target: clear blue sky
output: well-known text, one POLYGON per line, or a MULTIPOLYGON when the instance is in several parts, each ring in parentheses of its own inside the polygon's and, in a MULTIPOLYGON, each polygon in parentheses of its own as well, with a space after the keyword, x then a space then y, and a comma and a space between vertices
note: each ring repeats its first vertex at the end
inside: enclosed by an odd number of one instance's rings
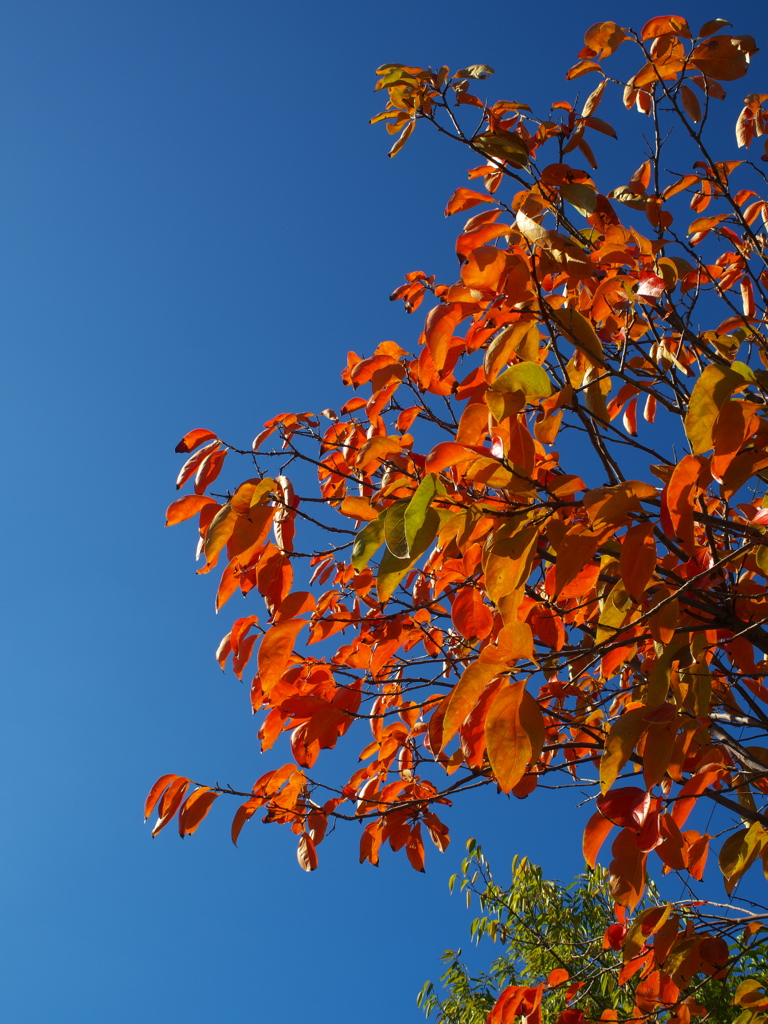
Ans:
MULTIPOLYGON (((249 1021, 380 1024, 421 1019, 413 998, 445 947, 466 943, 465 916, 445 888, 467 835, 479 836, 501 870, 514 852, 525 852, 564 878, 580 869, 577 842, 562 831, 563 806, 547 798, 521 803, 485 796, 451 817, 455 842, 446 856, 430 855, 426 877, 389 855, 378 870, 356 864, 357 833, 340 833, 322 846, 321 870, 307 876, 296 866, 293 836, 252 822, 236 851, 227 840, 228 810, 217 805, 200 833, 183 843, 169 833, 152 842, 139 812, 146 789, 165 770, 247 787, 262 772, 244 688, 214 665, 212 653, 232 616, 213 617, 211 581, 194 577, 191 530, 161 528, 179 460, 172 449, 183 432, 200 425, 247 443, 265 419, 284 409, 317 409, 339 402, 339 373, 348 347, 367 352, 386 337, 412 348, 419 325, 386 299, 407 270, 453 273, 452 225, 441 218, 446 198, 464 180, 465 157, 425 132, 389 162, 387 133, 366 123, 381 107, 371 91, 374 67, 386 61, 459 66, 482 61, 498 68, 488 94, 535 104, 573 95, 562 73, 573 62, 587 25, 610 17, 624 24, 627 5, 439 2, 431 5, 300 0, 282 7, 254 0, 26 0, 6 5, 0 17, 1 306, 4 341, 4 685, 2 752, 2 916, 0 1012, 4 1020, 66 1024, 249 1021)), ((766 49, 766 16, 752 3, 728 3, 728 17, 766 49)), ((695 23, 724 13, 710 0, 678 9, 695 23)), ((632 24, 667 10, 644 2, 631 5, 632 24)), ((765 71, 751 79, 748 91, 768 91, 765 71)))

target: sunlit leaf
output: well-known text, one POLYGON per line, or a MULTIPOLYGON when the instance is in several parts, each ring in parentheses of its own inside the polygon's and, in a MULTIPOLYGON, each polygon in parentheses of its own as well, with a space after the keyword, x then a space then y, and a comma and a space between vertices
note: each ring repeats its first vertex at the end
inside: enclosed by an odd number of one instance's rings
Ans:
POLYGON ((526 361, 513 365, 496 378, 492 385, 493 390, 503 393, 512 393, 520 390, 525 396, 526 400, 546 398, 552 394, 552 385, 549 377, 543 367, 536 363, 526 361))

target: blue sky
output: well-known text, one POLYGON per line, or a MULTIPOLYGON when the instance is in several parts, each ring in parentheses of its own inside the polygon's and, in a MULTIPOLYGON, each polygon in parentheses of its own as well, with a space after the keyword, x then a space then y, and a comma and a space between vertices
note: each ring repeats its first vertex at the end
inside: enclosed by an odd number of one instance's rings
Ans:
MULTIPOLYGON (((589 23, 610 18, 626 23, 621 7, 604 3, 528 5, 511 2, 412 4, 213 2, 195 0, 25 0, 0 14, 1 298, 5 342, 4 432, 6 627, 2 757, 2 996, 4 1018, 28 1022, 287 1021, 418 1021, 414 993, 439 971, 439 952, 466 941, 465 916, 445 888, 468 835, 479 836, 498 868, 520 851, 565 878, 581 868, 576 844, 564 840, 567 803, 548 799, 520 803, 484 795, 452 817, 454 844, 446 856, 431 855, 425 877, 390 855, 379 870, 357 865, 357 834, 341 832, 321 847, 321 870, 307 876, 296 866, 293 836, 252 823, 235 851, 227 837, 228 813, 217 805, 200 833, 183 843, 169 833, 152 842, 139 812, 148 785, 165 770, 247 786, 262 772, 244 688, 216 668, 212 653, 233 615, 214 616, 212 582, 194 576, 191 530, 161 528, 179 461, 172 449, 183 432, 200 425, 247 444, 265 419, 280 411, 323 408, 340 400, 339 372, 349 348, 367 352, 387 337, 412 349, 419 324, 387 299, 407 270, 452 274, 455 225, 441 218, 446 199, 465 179, 466 158, 426 132, 417 133, 397 160, 387 161, 388 135, 366 123, 382 107, 371 91, 375 66, 388 61, 456 67, 483 61, 498 69, 488 94, 540 105, 574 95, 564 78, 589 23)), ((751 3, 729 3, 728 17, 765 50, 767 18, 751 3)), ((723 14, 709 2, 678 8, 695 22, 723 14)), ((636 26, 665 9, 639 2, 629 15, 636 26)))

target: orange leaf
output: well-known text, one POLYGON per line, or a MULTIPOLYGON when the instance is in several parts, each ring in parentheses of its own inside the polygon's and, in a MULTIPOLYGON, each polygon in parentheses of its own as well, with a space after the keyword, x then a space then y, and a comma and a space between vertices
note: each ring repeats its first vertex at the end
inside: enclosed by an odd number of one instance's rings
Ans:
POLYGON ((199 466, 195 476, 194 487, 195 493, 201 494, 214 482, 222 470, 224 461, 228 453, 228 449, 220 449, 213 452, 204 459, 199 466))
POLYGON ((628 529, 622 544, 620 556, 620 570, 625 589, 634 602, 642 603, 645 590, 653 576, 657 560, 657 550, 654 538, 654 527, 652 523, 646 522, 628 529))
POLYGON ((179 810, 179 833, 181 837, 193 834, 207 814, 210 808, 219 795, 208 787, 203 786, 197 788, 186 800, 179 810))
POLYGON ((440 442, 432 450, 426 460, 425 473, 436 473, 449 466, 457 465, 472 461, 476 461, 478 454, 490 455, 490 450, 472 446, 468 446, 451 442, 440 442))
POLYGON ((694 123, 698 123, 702 118, 702 113, 700 104, 698 99, 694 92, 686 85, 681 85, 681 96, 684 109, 694 123))
POLYGON ((625 711, 611 725, 606 738, 604 750, 600 763, 600 777, 601 793, 606 794, 630 758, 639 739, 647 727, 645 717, 648 709, 644 706, 625 711))
POLYGON ((508 793, 523 777, 527 765, 537 759, 543 746, 544 726, 540 708, 525 688, 523 681, 500 687, 489 709, 486 721, 486 738, 488 757, 495 777, 502 791, 508 793))
POLYGON ((567 969, 561 968, 556 968, 550 972, 547 981, 547 986, 552 988, 562 985, 570 979, 570 975, 567 969))
POLYGON ((278 681, 289 664, 292 655, 294 643, 300 631, 306 624, 306 620, 298 619, 290 619, 272 626, 263 637, 258 653, 258 664, 259 676, 263 690, 267 695, 278 681))
POLYGON ((465 315, 460 305, 455 303, 437 305, 428 313, 425 323, 425 341, 437 371, 443 370, 449 350, 449 345, 455 328, 465 315))
POLYGON ((235 562, 229 562, 225 568, 219 583, 217 590, 215 602, 216 611, 219 612, 229 599, 239 588, 241 578, 239 565, 235 562))
POLYGON ((461 278, 467 288, 484 292, 496 292, 508 268, 508 261, 506 253, 494 246, 486 245, 473 250, 461 270, 461 278))
POLYGON ((231 828, 231 836, 233 844, 236 845, 241 831, 246 821, 250 819, 263 804, 262 798, 257 798, 248 801, 239 807, 235 814, 231 828))
POLYGON ((641 899, 645 886, 645 867, 647 855, 638 849, 633 833, 628 829, 622 829, 612 846, 613 858, 610 865, 610 890, 616 902, 633 910, 641 899))
POLYGON ((585 50, 580 53, 579 57, 594 58, 599 60, 611 55, 625 39, 630 38, 615 22, 607 21, 591 26, 584 35, 585 50))
POLYGON ((700 43, 691 54, 691 64, 708 77, 721 81, 732 81, 742 77, 746 74, 749 64, 749 56, 756 51, 754 40, 747 36, 738 37, 714 36, 700 43))
POLYGON ((166 526, 175 525, 192 517, 208 505, 219 505, 211 496, 192 494, 183 497, 171 503, 166 512, 166 526))
POLYGON ((471 586, 460 590, 451 607, 451 615, 454 626, 466 639, 484 639, 489 636, 493 628, 493 614, 488 606, 483 601, 481 592, 471 586))
POLYGON ((614 824, 626 829, 639 830, 643 825, 650 809, 651 799, 646 791, 637 787, 630 786, 604 793, 598 797, 596 802, 599 811, 614 824))
POLYGON ((202 428, 198 428, 187 433, 176 446, 175 451, 178 453, 188 453, 192 451, 204 442, 217 439, 217 435, 213 432, 202 428))
POLYGON ((221 442, 213 441, 191 456, 183 465, 178 475, 176 482, 176 488, 180 489, 187 480, 197 471, 200 466, 208 457, 212 453, 219 448, 221 442))
POLYGON ((698 480, 702 470, 702 461, 698 456, 686 455, 675 468, 669 482, 662 492, 661 503, 661 524, 667 534, 680 540, 686 550, 692 557, 695 553, 693 505, 698 480))
POLYGON ((504 671, 504 665, 481 657, 467 667, 448 698, 443 720, 442 743, 443 748, 452 738, 475 706, 489 682, 504 671))
POLYGON ((655 17, 648 21, 642 30, 641 39, 647 41, 669 35, 677 35, 690 40, 692 36, 687 21, 678 15, 655 17))
POLYGON ((163 794, 158 809, 158 819, 153 828, 152 833, 153 837, 159 833, 173 818, 183 799, 189 784, 189 779, 182 777, 177 777, 170 784, 163 794))
POLYGON ((680 830, 687 819, 700 795, 717 779, 723 774, 723 769, 716 767, 709 767, 690 777, 685 783, 678 794, 672 810, 671 818, 680 830))
POLYGON ((599 851, 605 839, 613 828, 614 824, 598 811, 590 817, 584 832, 582 846, 584 858, 590 868, 594 869, 599 851))
POLYGON ((204 552, 206 559, 206 572, 216 564, 220 552, 232 535, 238 518, 229 503, 221 507, 214 517, 205 533, 204 552))
POLYGON ((457 189, 451 197, 445 210, 445 216, 449 216, 458 212, 462 212, 475 206, 481 203, 495 203, 494 199, 491 195, 480 193, 463 187, 457 189))
POLYGON ((152 787, 146 799, 144 809, 144 816, 145 820, 149 817, 162 794, 171 783, 181 777, 175 774, 166 774, 159 778, 152 787))
POLYGON ((424 861, 424 849, 420 825, 416 824, 409 832, 405 845, 406 855, 411 866, 416 870, 420 872, 425 872, 424 861))

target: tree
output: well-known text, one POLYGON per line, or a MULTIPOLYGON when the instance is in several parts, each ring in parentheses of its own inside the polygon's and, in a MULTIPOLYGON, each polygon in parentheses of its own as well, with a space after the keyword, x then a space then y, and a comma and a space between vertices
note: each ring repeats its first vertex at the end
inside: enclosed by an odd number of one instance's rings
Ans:
MULTIPOLYGON (((768 869, 768 688, 768 541, 768 378, 765 172, 745 150, 768 129, 767 95, 750 94, 735 124, 740 160, 723 139, 714 110, 727 83, 745 76, 756 43, 717 19, 693 35, 683 17, 655 17, 639 32, 606 21, 590 28, 569 80, 595 73, 600 80, 580 109, 560 101, 542 116, 518 101, 487 104, 471 91, 493 71, 482 64, 452 72, 389 64, 377 72, 395 156, 418 124, 432 126, 481 161, 447 202, 448 216, 474 211, 458 235, 459 280, 442 283, 418 270, 394 294, 412 314, 427 297, 431 304, 414 354, 387 340, 367 357, 350 352, 342 381, 361 393, 334 410, 275 415, 246 451, 201 428, 186 434, 176 450, 187 455, 176 486, 193 480, 193 491, 169 506, 169 525, 198 515, 203 574, 223 563, 216 606, 255 590, 266 608, 235 620, 216 656, 241 678, 250 666, 252 710, 263 716, 259 737, 265 751, 289 731, 292 760, 241 792, 165 774, 148 795, 147 814, 158 811, 155 834, 177 816, 181 835, 193 833, 222 792, 242 797, 231 828, 233 841, 253 814, 288 825, 298 837, 299 863, 311 871, 329 823, 353 821, 362 825, 360 858, 376 865, 384 842, 423 871, 425 831, 440 851, 449 843, 442 809, 461 794, 489 785, 522 800, 545 786, 570 786, 597 798, 582 841, 591 868, 609 837, 610 895, 619 908, 616 924, 639 1017, 667 1010, 678 1023, 689 1020, 688 989, 728 969, 731 929, 757 930, 768 914, 763 906, 701 902, 689 885, 702 879, 710 844, 715 842, 727 898, 759 858, 768 869), (617 85, 642 118, 633 136, 640 167, 627 181, 598 183, 592 141, 617 134, 595 111, 617 85), (346 779, 320 780, 314 764, 349 733, 363 763, 346 779), (642 908, 647 879, 673 871, 689 881, 685 901, 642 908), (233 455, 245 459, 250 477, 225 493, 208 493, 233 455)), ((768 998, 755 977, 734 993, 742 1024, 762 1019, 768 998)), ((505 990, 494 1012, 501 1022, 535 1012, 505 990)), ((581 1012, 577 997, 559 1019, 574 1024, 581 1012)))
MULTIPOLYGON (((497 884, 480 846, 470 839, 461 872, 460 890, 466 893, 468 907, 474 896, 483 915, 474 919, 469 930, 474 943, 489 939, 503 948, 487 970, 473 974, 461 960, 462 950, 446 950, 442 959, 447 967, 441 979, 445 995, 441 998, 432 982, 425 983, 417 1002, 439 1024, 483 1024, 492 1012, 491 1021, 504 1019, 504 1003, 498 1004, 499 993, 507 991, 507 1004, 515 999, 539 1000, 540 1016, 547 1020, 577 1021, 582 1019, 611 1019, 611 1011, 621 1019, 632 1018, 641 978, 622 957, 623 926, 615 922, 608 872, 599 866, 578 876, 570 885, 544 879, 541 869, 524 858, 513 857, 510 887, 497 884), (568 1009, 577 999, 581 1010, 568 1009)), ((768 937, 764 932, 743 936, 735 923, 729 932, 729 970, 720 977, 698 979, 687 999, 688 1010, 720 1024, 730 1024, 734 1017, 733 1002, 740 985, 768 962, 768 937)), ((663 912, 665 904, 654 884, 650 882, 637 910, 663 912)), ((452 892, 459 876, 453 876, 449 884, 452 892)))

